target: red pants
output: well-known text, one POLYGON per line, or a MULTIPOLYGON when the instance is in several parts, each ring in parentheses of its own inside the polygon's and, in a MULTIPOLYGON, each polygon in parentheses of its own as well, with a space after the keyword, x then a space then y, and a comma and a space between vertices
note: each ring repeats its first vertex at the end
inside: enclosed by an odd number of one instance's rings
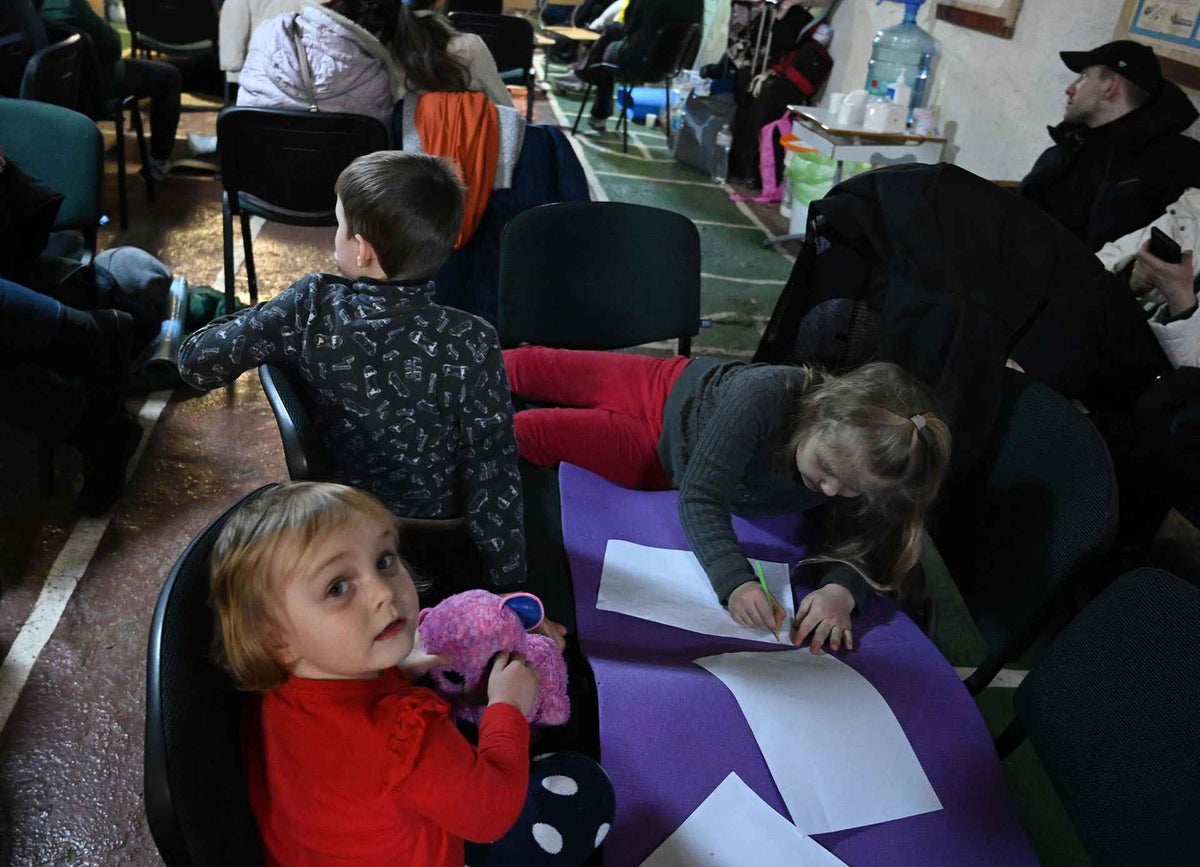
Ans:
POLYGON ((625 487, 640 490, 666 490, 673 487, 658 457, 658 441, 662 430, 663 410, 668 394, 690 359, 685 357, 659 358, 626 353, 524 347, 503 351, 511 392, 530 401, 570 407, 524 410, 515 414, 516 436, 521 456, 533 463, 550 467, 563 460, 573 463, 625 487))

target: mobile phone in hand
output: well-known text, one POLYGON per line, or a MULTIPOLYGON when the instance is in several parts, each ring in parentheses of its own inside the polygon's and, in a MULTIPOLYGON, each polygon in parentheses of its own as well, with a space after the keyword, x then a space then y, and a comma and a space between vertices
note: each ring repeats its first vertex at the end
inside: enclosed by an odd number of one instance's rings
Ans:
POLYGON ((1180 264, 1182 254, 1180 245, 1158 227, 1152 227, 1149 245, 1149 252, 1159 259, 1170 264, 1180 264))

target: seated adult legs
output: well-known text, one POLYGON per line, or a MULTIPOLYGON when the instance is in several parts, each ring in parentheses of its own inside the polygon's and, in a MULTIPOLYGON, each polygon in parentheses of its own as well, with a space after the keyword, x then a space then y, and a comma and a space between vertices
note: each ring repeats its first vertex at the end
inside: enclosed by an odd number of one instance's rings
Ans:
POLYGON ((149 97, 151 101, 150 118, 151 139, 150 150, 152 159, 159 163, 165 163, 170 159, 180 115, 182 85, 179 70, 169 63, 137 59, 126 59, 123 87, 125 93, 141 98, 149 97))

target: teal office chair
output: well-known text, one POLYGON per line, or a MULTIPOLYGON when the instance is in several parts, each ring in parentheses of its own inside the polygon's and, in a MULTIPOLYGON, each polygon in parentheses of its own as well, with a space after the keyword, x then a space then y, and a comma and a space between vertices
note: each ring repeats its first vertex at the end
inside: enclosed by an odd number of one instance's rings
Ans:
POLYGON ((1159 569, 1143 568, 1124 574, 1096 598, 1058 636, 1014 694, 1017 723, 1005 735, 1014 746, 1022 727, 1059 795, 1087 851, 1096 865, 1179 865, 1196 863, 1200 803, 1200 753, 1196 750, 1195 733, 1200 730, 1200 651, 1194 639, 1200 627, 1200 588, 1159 569))
POLYGON ((984 459, 983 477, 947 493, 939 507, 932 535, 988 647, 987 658, 965 682, 974 695, 987 686, 1004 664, 1020 656, 1055 619, 1071 612, 1073 590, 1099 566, 1114 536, 1117 514, 1117 488, 1112 462, 1102 437, 1084 414, 1056 391, 1007 368, 1002 383, 1002 397, 993 442, 984 459))
POLYGON ((79 232, 83 237, 81 258, 87 263, 95 255, 101 207, 103 165, 103 138, 97 125, 85 116, 69 109, 30 100, 0 99, 0 149, 26 173, 62 194, 64 199, 54 225, 54 230, 79 232))
POLYGON ((680 355, 690 355, 691 340, 699 331, 700 287, 700 250, 698 230, 688 218, 672 211, 634 204, 605 202, 572 202, 543 205, 520 213, 507 224, 501 239, 498 310, 498 333, 503 346, 526 343, 577 349, 615 349, 676 338, 680 355))

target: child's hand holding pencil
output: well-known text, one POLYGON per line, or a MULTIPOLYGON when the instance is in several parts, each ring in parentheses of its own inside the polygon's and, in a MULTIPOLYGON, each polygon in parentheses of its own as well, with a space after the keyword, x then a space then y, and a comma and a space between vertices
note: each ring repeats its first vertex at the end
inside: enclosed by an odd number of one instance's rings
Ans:
POLYGON ((779 632, 786 617, 786 611, 775 599, 768 586, 761 565, 756 561, 751 561, 759 580, 742 583, 730 595, 728 601, 728 610, 734 620, 744 626, 765 629, 773 632, 780 643, 786 643, 779 632))

